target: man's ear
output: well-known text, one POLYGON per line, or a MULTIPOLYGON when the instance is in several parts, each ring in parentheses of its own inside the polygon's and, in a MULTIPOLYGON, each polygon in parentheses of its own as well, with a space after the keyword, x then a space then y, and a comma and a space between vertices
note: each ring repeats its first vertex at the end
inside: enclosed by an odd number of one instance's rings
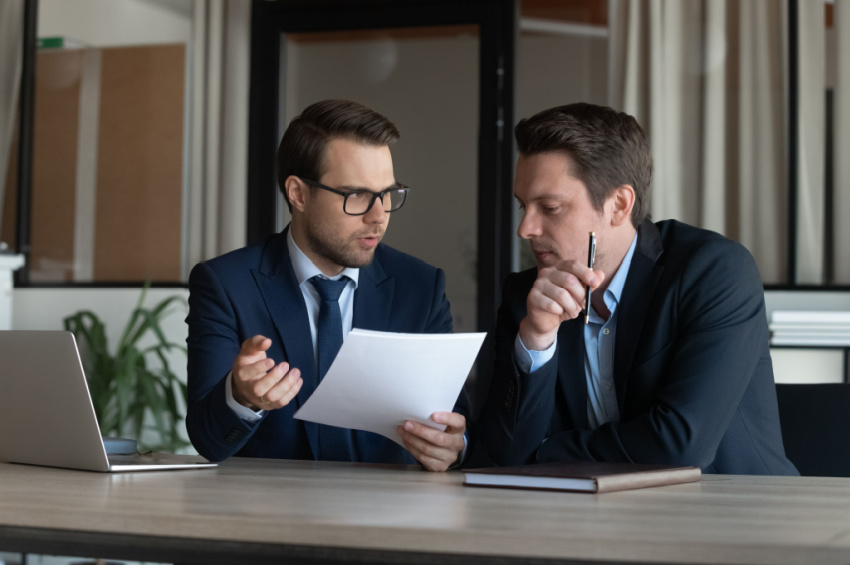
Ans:
POLYGON ((305 210, 308 188, 303 182, 294 175, 290 175, 285 181, 284 188, 289 201, 293 209, 303 213, 305 210))
POLYGON ((606 204, 610 207, 612 225, 618 226, 631 221, 631 215, 635 202, 636 195, 634 189, 631 185, 624 184, 616 188, 609 197, 606 204))

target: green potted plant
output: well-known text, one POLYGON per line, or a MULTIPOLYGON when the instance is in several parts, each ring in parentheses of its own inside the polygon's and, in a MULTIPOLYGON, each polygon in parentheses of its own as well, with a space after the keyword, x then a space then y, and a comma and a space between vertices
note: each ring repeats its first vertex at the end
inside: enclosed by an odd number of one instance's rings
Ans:
POLYGON ((114 352, 109 346, 103 321, 91 310, 82 310, 64 319, 64 328, 73 333, 79 345, 90 392, 102 435, 137 439, 140 451, 149 450, 174 451, 189 444, 181 436, 184 416, 180 408, 186 396, 186 386, 171 369, 167 354, 174 349, 186 353, 185 346, 169 341, 162 330, 161 320, 178 310, 170 306, 186 306, 185 300, 179 296, 168 297, 151 308, 142 307, 149 284, 145 284, 114 352))

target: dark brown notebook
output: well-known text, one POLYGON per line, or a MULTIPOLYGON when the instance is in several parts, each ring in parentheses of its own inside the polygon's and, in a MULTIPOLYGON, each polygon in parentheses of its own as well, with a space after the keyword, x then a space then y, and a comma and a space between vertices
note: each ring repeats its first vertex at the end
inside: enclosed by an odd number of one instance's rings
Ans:
POLYGON ((545 463, 511 467, 499 467, 472 469, 464 469, 465 477, 464 484, 470 486, 516 488, 601 493, 693 482, 700 482, 701 470, 697 467, 676 467, 661 465, 575 461, 571 462, 545 463))

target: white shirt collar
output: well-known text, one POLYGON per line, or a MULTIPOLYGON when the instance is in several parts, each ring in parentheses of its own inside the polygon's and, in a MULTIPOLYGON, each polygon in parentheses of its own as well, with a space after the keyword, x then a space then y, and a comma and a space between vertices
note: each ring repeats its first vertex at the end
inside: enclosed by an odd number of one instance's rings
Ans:
POLYGON ((311 278, 318 275, 324 278, 328 278, 332 280, 338 280, 341 276, 346 276, 354 282, 354 287, 356 290, 359 280, 359 268, 346 268, 338 275, 333 277, 329 277, 322 273, 321 271, 297 245, 293 239, 291 227, 287 231, 287 244, 293 269, 297 279, 299 286, 311 278))

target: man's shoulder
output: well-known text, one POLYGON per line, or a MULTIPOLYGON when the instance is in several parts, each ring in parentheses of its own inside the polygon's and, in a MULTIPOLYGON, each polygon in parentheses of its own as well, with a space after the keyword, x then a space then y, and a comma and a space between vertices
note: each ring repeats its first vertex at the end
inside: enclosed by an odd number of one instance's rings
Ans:
POLYGON ((741 254, 749 255, 747 249, 741 244, 714 231, 698 227, 675 220, 664 220, 655 223, 661 237, 664 253, 670 257, 680 258, 705 257, 709 256, 720 257, 729 254, 732 258, 741 254))
POLYGON ((428 275, 433 276, 439 269, 423 260, 382 243, 378 245, 375 254, 375 261, 388 275, 395 276, 419 277, 428 275))
POLYGON ((268 237, 259 242, 227 252, 223 254, 201 262, 195 268, 200 265, 204 265, 219 274, 225 273, 240 272, 248 273, 252 268, 259 267, 262 261, 264 251, 269 243, 276 237, 279 237, 279 234, 268 237))
POLYGON ((664 251, 661 261, 671 275, 675 273, 692 280, 693 284, 707 284, 719 280, 742 283, 745 279, 761 286, 761 281, 755 259, 745 246, 716 232, 686 224, 675 220, 666 220, 655 223, 661 236, 664 251))

